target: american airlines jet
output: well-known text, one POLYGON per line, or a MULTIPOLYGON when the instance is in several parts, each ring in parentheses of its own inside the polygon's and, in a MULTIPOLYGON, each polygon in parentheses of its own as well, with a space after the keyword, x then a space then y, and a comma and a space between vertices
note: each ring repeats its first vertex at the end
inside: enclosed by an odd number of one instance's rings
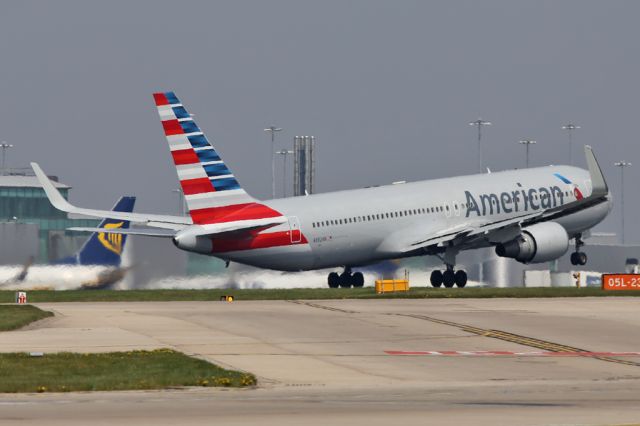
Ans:
POLYGON ((353 269, 383 260, 426 255, 440 257, 445 268, 432 272, 431 284, 436 287, 464 287, 467 281, 467 272, 456 268, 456 255, 464 250, 494 246, 497 254, 524 263, 549 262, 568 252, 570 240, 574 241, 575 250, 571 256, 571 263, 585 265, 588 257, 581 250, 585 233, 605 218, 611 209, 611 198, 606 182, 590 147, 585 147, 588 170, 567 166, 552 166, 457 177, 264 201, 259 201, 248 194, 173 92, 153 94, 189 211, 190 217, 104 211, 74 207, 62 197, 35 162, 32 166, 53 205, 60 210, 92 216, 131 221, 144 227, 108 231, 121 233, 173 238, 174 245, 183 250, 217 257, 226 261, 285 271, 296 271, 327 268, 344 268, 342 273, 332 272, 328 277, 329 287, 363 286, 363 275, 353 269))

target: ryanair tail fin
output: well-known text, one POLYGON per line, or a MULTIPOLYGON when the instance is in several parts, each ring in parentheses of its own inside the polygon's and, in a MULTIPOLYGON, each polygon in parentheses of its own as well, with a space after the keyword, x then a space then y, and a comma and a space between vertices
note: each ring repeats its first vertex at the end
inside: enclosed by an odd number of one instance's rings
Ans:
POLYGON ((279 213, 258 202, 242 188, 236 178, 182 104, 173 91, 153 94, 158 111, 189 212, 194 224, 209 224, 242 220, 263 219, 282 216, 279 213))
MULTIPOLYGON (((121 261, 121 255, 125 246, 127 235, 118 233, 110 233, 102 231, 92 233, 79 251, 74 255, 55 262, 57 264, 92 265, 98 265, 119 266, 121 261)), ((111 210, 119 212, 132 212, 137 197, 127 196, 122 196, 111 210)), ((107 218, 102 220, 98 227, 105 230, 112 229, 128 229, 130 224, 129 221, 112 219, 107 218)))

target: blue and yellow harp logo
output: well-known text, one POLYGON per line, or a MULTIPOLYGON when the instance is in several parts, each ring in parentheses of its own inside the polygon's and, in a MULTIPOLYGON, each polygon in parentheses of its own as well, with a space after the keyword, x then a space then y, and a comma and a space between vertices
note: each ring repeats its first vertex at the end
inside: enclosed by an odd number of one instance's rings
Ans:
MULTIPOLYGON (((120 256, 122 252, 122 234, 100 232, 98 235, 98 239, 103 246, 108 250, 120 256)), ((109 223, 104 225, 104 228, 109 229, 118 228, 122 228, 124 222, 120 222, 116 223, 109 223)))

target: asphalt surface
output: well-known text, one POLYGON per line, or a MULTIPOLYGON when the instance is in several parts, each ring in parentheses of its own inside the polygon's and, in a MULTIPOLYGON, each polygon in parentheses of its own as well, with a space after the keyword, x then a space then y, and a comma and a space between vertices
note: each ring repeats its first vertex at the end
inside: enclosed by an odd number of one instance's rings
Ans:
POLYGON ((271 301, 239 302, 180 302, 70 303, 38 304, 57 315, 19 331, 0 333, 0 351, 67 351, 90 352, 169 347, 228 367, 252 372, 258 376, 259 388, 238 390, 202 388, 162 391, 0 395, 0 424, 157 424, 280 424, 347 424, 387 425, 392 422, 443 424, 580 424, 591 425, 640 423, 640 357, 507 355, 478 355, 478 351, 529 353, 564 351, 626 352, 640 351, 640 300, 632 298, 561 298, 557 299, 351 300, 299 302, 271 301), (389 355, 394 353, 436 351, 442 355, 389 355))

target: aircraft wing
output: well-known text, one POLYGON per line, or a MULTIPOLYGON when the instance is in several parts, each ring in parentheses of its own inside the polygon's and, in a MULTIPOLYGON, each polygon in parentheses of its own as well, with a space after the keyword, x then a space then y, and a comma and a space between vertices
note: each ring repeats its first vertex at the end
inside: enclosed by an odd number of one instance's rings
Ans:
POLYGON ((544 212, 536 212, 505 220, 482 223, 463 223, 450 228, 440 229, 432 233, 425 229, 421 231, 409 229, 393 234, 385 243, 384 249, 394 251, 399 254, 403 254, 432 247, 441 247, 449 243, 456 245, 461 245, 480 238, 485 239, 493 243, 506 242, 516 237, 520 232, 522 224, 542 216, 544 212), (425 236, 416 240, 416 234, 425 236))
POLYGON ((48 198, 54 207, 64 212, 80 214, 87 216, 99 218, 108 218, 122 220, 126 220, 135 223, 144 224, 150 227, 164 228, 176 231, 180 230, 193 223, 190 217, 149 214, 125 212, 118 212, 107 210, 99 210, 76 207, 68 202, 53 185, 47 176, 37 163, 30 163, 33 169, 48 198))

